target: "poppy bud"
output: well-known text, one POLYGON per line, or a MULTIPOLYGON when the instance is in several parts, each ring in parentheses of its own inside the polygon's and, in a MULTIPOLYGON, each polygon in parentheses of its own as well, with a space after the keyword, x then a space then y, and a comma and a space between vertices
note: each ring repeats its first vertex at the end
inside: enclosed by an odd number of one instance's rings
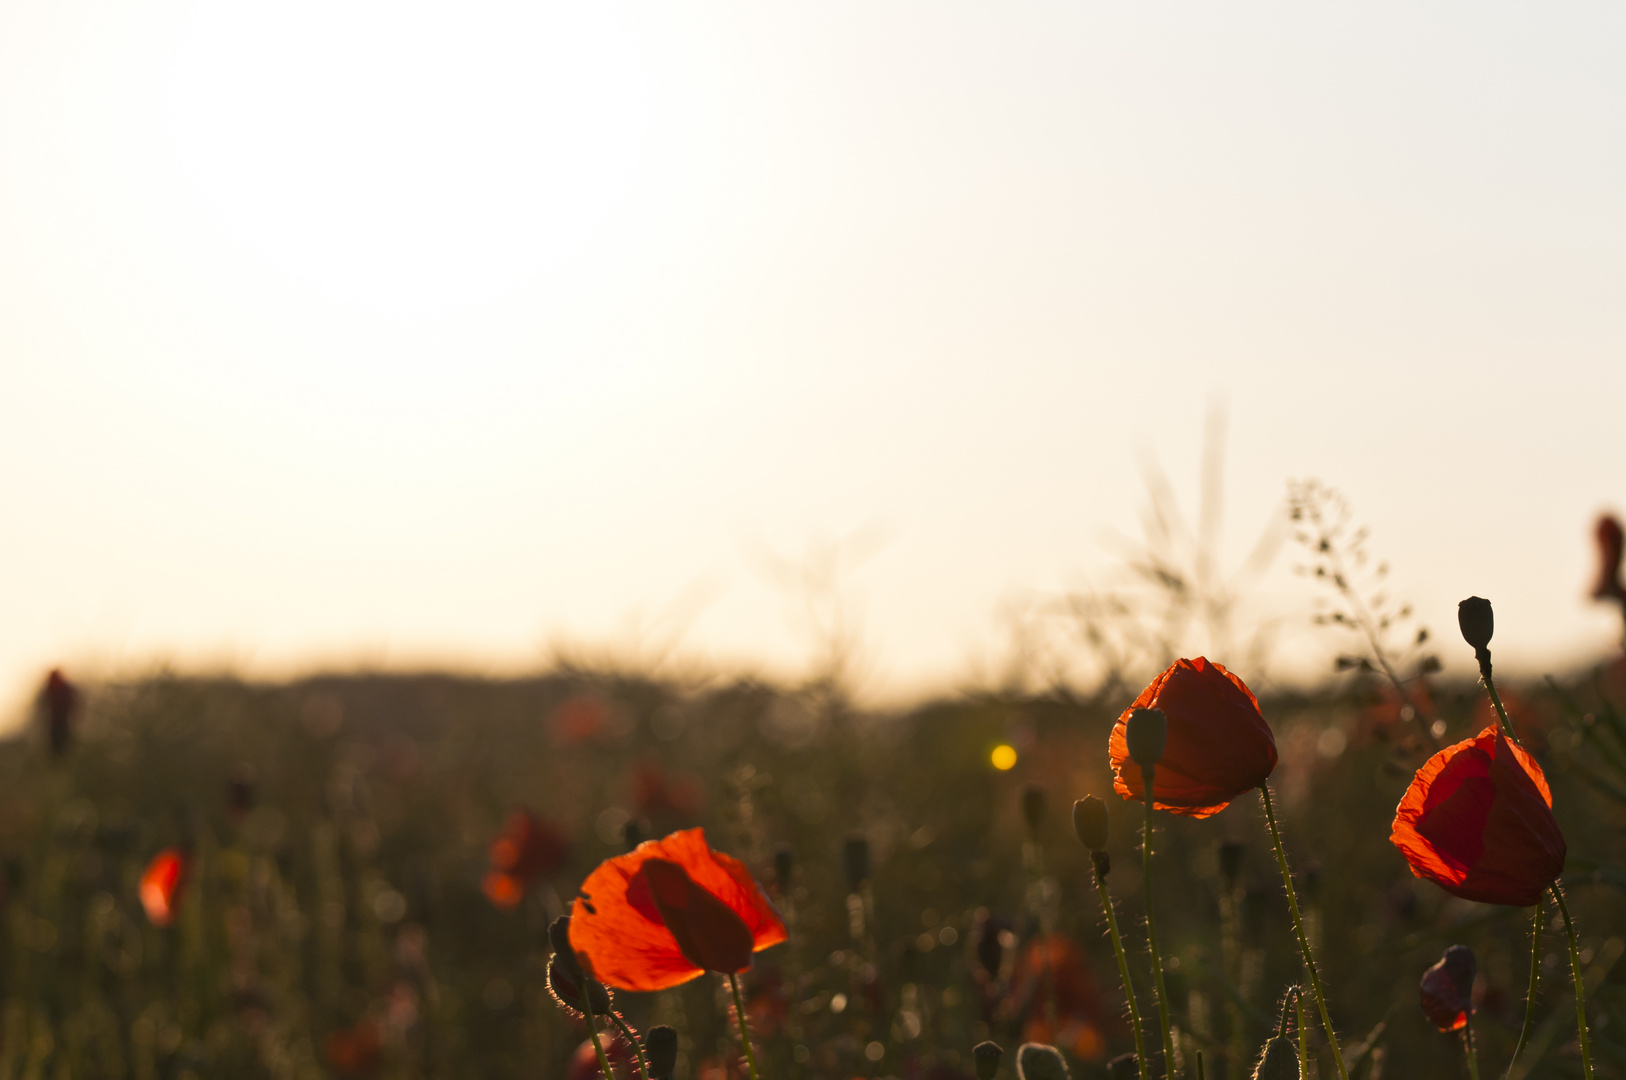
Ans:
POLYGON ((1252 1075, 1254 1080, 1300 1080, 1300 1065, 1297 1050, 1292 1041, 1284 1037, 1274 1037, 1267 1041, 1261 1057, 1252 1075))
POLYGON ((1127 721, 1125 734, 1129 757, 1143 769, 1155 766, 1164 756, 1167 737, 1167 717, 1162 710, 1148 708, 1135 708, 1127 721))
POLYGON ((787 894, 791 887, 795 861, 794 849, 788 844, 781 844, 774 851, 773 860, 775 879, 780 894, 787 894))
POLYGON ((1018 1080, 1069 1080, 1069 1073, 1063 1057, 1053 1046, 1036 1043, 1026 1043, 1019 1048, 1017 1058, 1017 1068, 1018 1080))
POLYGON ((856 892, 861 884, 870 879, 870 850, 868 840, 861 836, 852 836, 845 841, 842 853, 842 865, 851 890, 856 892))
POLYGON ((1133 1053, 1126 1053, 1114 1058, 1107 1063, 1111 1080, 1139 1080, 1140 1073, 1138 1061, 1133 1053))
POLYGON ((596 980, 589 979, 577 968, 572 972, 567 964, 561 962, 561 954, 557 954, 548 964, 547 973, 548 989, 555 1002, 568 1013, 574 1016, 584 1016, 583 999, 584 989, 594 1014, 599 1017, 605 1015, 610 1011, 612 1003, 609 990, 596 980))
POLYGON ((1073 809, 1073 824, 1080 841, 1093 852, 1105 849, 1108 844, 1108 809, 1104 802, 1092 795, 1087 796, 1075 802, 1073 809))
POLYGON ((1420 1001, 1426 1016, 1442 1031, 1459 1030, 1465 1026, 1472 1011, 1472 989, 1477 967, 1475 954, 1467 946, 1455 945, 1446 949, 1442 958, 1425 972, 1420 982, 1420 1001))
POLYGON ((1234 840, 1226 840, 1221 843, 1219 851, 1219 861, 1222 874, 1228 884, 1234 885, 1239 875, 1246 848, 1242 842, 1234 840))
POLYGON ((1459 602, 1459 626, 1465 641, 1473 647, 1477 653, 1486 649, 1493 635, 1494 621, 1491 601, 1475 596, 1459 602))
POLYGON ((977 961, 990 978, 997 978, 1003 966, 1005 945, 1002 939, 1009 929, 1008 921, 1001 916, 989 915, 982 919, 978 925, 974 951, 977 961))
POLYGON ((1046 808, 1046 796, 1044 790, 1037 785, 1029 784, 1023 788, 1021 799, 1023 815, 1031 834, 1036 835, 1043 819, 1046 808))
POLYGON ((1002 1048, 992 1041, 984 1041, 973 1047, 972 1052, 975 1063, 975 1069, 978 1080, 993 1080, 997 1074, 1003 1053, 1002 1048))
POLYGON ((659 1025, 649 1029, 645 1036, 644 1048, 652 1080, 669 1080, 675 1068, 678 1046, 678 1035, 674 1028, 664 1025, 659 1025))

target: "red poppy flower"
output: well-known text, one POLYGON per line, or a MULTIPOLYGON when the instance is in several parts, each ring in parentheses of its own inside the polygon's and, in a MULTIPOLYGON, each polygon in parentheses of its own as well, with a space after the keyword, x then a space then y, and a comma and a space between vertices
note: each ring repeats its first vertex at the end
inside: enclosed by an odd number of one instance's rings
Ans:
POLYGON ((573 904, 569 938, 582 966, 599 981, 616 988, 638 991, 658 990, 683 983, 707 970, 735 973, 750 967, 752 953, 786 940, 787 931, 776 910, 741 862, 707 847, 702 829, 691 829, 643 843, 631 853, 605 861, 587 878, 573 904))
POLYGON ((490 848, 489 857, 492 868, 483 880, 482 889, 489 900, 498 908, 509 909, 519 905, 529 884, 535 879, 552 873, 562 867, 569 857, 569 839, 562 831, 526 810, 518 809, 509 814, 503 832, 490 848))
POLYGON ((1236 797, 1264 784, 1278 762, 1273 734, 1252 693, 1241 680, 1221 666, 1199 657, 1194 660, 1180 659, 1152 682, 1120 716, 1111 733, 1109 751, 1115 776, 1113 789, 1126 799, 1143 799, 1140 768, 1129 759, 1126 735, 1128 717, 1137 708, 1159 708, 1167 717, 1167 739, 1164 754, 1154 770, 1154 807, 1198 819, 1220 812, 1236 797))
POLYGON ((1104 1055, 1105 1014, 1083 950, 1072 940, 1058 933, 1035 938, 1018 954, 1001 1011, 1014 1017, 1020 1024, 1023 1040, 1064 1047, 1083 1060, 1097 1060, 1104 1055))
POLYGON ((145 869, 139 883, 139 897, 149 921, 156 927, 167 927, 173 923, 188 869, 188 857, 180 849, 165 849, 154 856, 145 869))
POLYGON ((1469 900, 1523 907, 1533 905, 1564 869, 1566 842, 1551 811, 1551 793, 1541 769, 1534 759, 1491 725, 1477 735, 1438 752, 1420 768, 1397 808, 1390 838, 1418 877, 1433 881, 1452 894, 1469 900))
POLYGON ((1609 515, 1603 515, 1598 519, 1595 529, 1595 538, 1599 559, 1599 568, 1591 594, 1593 598, 1600 600, 1612 599, 1626 604, 1626 584, 1622 578, 1623 556, 1626 556, 1626 531, 1617 519, 1609 515))

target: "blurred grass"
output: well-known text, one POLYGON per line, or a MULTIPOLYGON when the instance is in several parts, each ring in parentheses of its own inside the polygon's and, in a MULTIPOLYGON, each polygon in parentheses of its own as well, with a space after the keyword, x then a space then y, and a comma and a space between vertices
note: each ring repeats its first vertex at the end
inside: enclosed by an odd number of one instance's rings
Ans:
MULTIPOLYGON (((624 850, 628 822, 647 836, 703 824, 712 845, 744 858, 793 920, 792 942, 759 955, 748 1004, 769 1077, 969 1077, 971 1045, 991 1036, 1012 1051, 1023 1035, 1051 1038, 1069 1052, 1076 1077, 1104 1076, 1104 1058, 1131 1048, 1114 966, 1084 852, 1066 819, 1073 798, 1096 792, 1114 808, 1112 886, 1148 1009, 1135 818, 1110 791, 1106 733, 1127 698, 1050 693, 956 696, 893 715, 859 712, 826 687, 797 691, 749 682, 697 689, 632 677, 563 672, 530 680, 486 681, 435 676, 319 678, 284 686, 168 677, 88 688, 76 746, 54 763, 38 731, 0 746, 0 853, 7 871, 0 955, 0 1077, 518 1077, 567 1075, 583 1034, 545 995, 546 927, 597 861, 624 850), (505 912, 481 894, 489 847, 514 807, 526 807, 573 838, 569 857, 505 912), (190 846, 195 861, 174 927, 155 929, 142 916, 135 879, 155 851, 190 846), (855 835, 870 845, 872 877, 855 888, 843 875, 841 849, 855 835), (1026 785, 1046 792, 1048 808, 1030 842, 1020 806, 1026 785), (235 815, 227 797, 231 779, 252 777, 253 809, 235 815), (774 881, 778 846, 796 853, 787 892, 774 881), (997 745, 1018 751, 1009 772, 989 764, 997 745)), ((1464 1072, 1457 1043, 1431 1029, 1417 1007, 1417 978, 1449 943, 1478 951, 1484 1004, 1476 1022, 1486 1075, 1500 1074, 1517 1033, 1528 961, 1528 912, 1465 903, 1413 878, 1386 839, 1394 807, 1425 751, 1370 672, 1313 694, 1264 697, 1283 758, 1273 782, 1338 1024, 1359 1076, 1450 1077, 1464 1072)), ((1299 965, 1255 796, 1202 823, 1159 816, 1159 918, 1185 1050, 1204 1049, 1209 1077, 1242 1075, 1226 1048, 1253 1053, 1299 965), (1246 845, 1234 892, 1219 868, 1222 840, 1246 845)), ((1570 852, 1569 884, 1591 970, 1599 1076, 1626 1076, 1624 806, 1609 795, 1626 740, 1591 678, 1519 692, 1528 729, 1539 734, 1570 852)), ((736 1074, 719 984, 708 976, 669 993, 618 998, 635 1027, 672 1022, 683 1036, 680 1079, 717 1080, 736 1074)), ((1560 937, 1548 934, 1533 1078, 1580 1075, 1560 937)), ((1428 699, 1450 742, 1477 728, 1478 687, 1436 682, 1428 699)))

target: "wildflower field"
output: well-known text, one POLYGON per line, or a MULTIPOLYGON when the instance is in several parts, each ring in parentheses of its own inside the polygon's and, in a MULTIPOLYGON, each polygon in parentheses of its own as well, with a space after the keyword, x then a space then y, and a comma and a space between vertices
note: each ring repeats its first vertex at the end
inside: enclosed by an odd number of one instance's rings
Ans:
MULTIPOLYGON (((829 681, 793 689, 740 680, 692 684, 573 670, 509 682, 424 675, 315 678, 285 686, 178 677, 46 688, 37 729, 0 747, 0 1078, 377 1077, 673 1077, 677 1080, 1151 1076, 1372 1078, 1626 1076, 1626 673, 1619 664, 1531 685, 1496 679, 1502 716, 1481 682, 1444 680, 1421 651, 1402 662, 1373 639, 1316 693, 1252 692, 1247 666, 1218 654, 1106 680, 1093 692, 961 693, 896 714, 859 710, 829 681)), ((1429 647, 1490 655, 1491 609, 1470 603, 1429 647)))

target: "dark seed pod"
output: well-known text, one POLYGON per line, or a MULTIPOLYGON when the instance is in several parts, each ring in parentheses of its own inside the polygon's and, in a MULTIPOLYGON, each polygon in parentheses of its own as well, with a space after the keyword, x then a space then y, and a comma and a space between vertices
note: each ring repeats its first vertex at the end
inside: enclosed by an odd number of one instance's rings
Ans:
POLYGON ((1126 1053, 1114 1058, 1108 1062, 1109 1073, 1112 1080, 1139 1080, 1140 1074, 1138 1061, 1133 1053, 1126 1053))
POLYGON ((1132 760, 1143 768, 1155 766, 1164 756, 1167 737, 1167 717, 1161 710, 1138 708, 1133 710, 1126 724, 1126 739, 1128 751, 1132 760))
POLYGON ((1291 1040, 1283 1037, 1274 1037, 1267 1042, 1260 1059, 1252 1075, 1254 1080, 1300 1080, 1300 1065, 1297 1050, 1291 1040))
POLYGON ((1073 822, 1075 830, 1081 842, 1092 851, 1102 851, 1108 846, 1108 808, 1104 802, 1092 795, 1087 796, 1075 802, 1073 809, 1073 822))
POLYGON ((1031 835, 1036 835, 1044 817, 1047 806, 1046 794, 1042 788, 1034 784, 1028 784, 1023 789, 1021 797, 1022 812, 1031 835))
POLYGON ((652 1080, 670 1080, 675 1067, 678 1049, 678 1034, 674 1028, 664 1025, 659 1025, 649 1029, 644 1038, 644 1048, 652 1080))
POLYGON ((975 1069, 978 1080, 995 1080, 1003 1054, 1002 1047, 991 1041, 984 1041, 973 1047, 972 1052, 975 1064, 975 1069))
POLYGON ((1017 1056, 1017 1070, 1018 1080, 1071 1080, 1064 1058, 1053 1046, 1036 1043, 1026 1043, 1019 1048, 1017 1056))
POLYGON ((1466 642, 1478 652, 1487 648, 1493 636, 1494 622, 1492 606, 1489 600, 1474 596, 1459 602, 1458 620, 1461 632, 1466 642))
POLYGON ((1227 883, 1233 885, 1239 875, 1246 849, 1242 842, 1233 840, 1226 840, 1220 845, 1219 858, 1221 872, 1227 883))
POLYGON ((848 838, 844 844, 842 854, 843 869, 851 890, 857 891, 860 885, 870 879, 870 847, 866 838, 854 835, 848 838))
POLYGON ((781 844, 775 849, 773 859, 775 881, 781 895, 788 894, 791 888, 795 862, 794 849, 788 844, 781 844))

